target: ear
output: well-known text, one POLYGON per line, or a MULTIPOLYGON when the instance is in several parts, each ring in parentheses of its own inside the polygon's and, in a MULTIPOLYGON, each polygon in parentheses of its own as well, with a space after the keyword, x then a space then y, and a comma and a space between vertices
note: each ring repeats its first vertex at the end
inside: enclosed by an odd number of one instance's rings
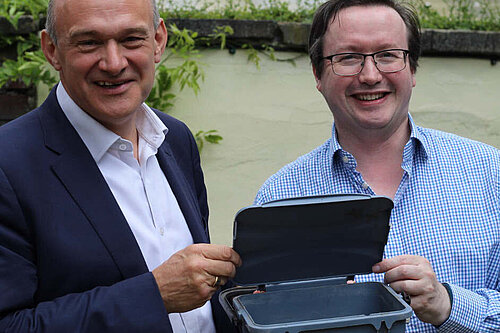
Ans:
POLYGON ((156 63, 159 63, 164 52, 166 47, 166 45, 168 38, 168 33, 163 19, 160 19, 160 21, 155 33, 155 46, 154 59, 156 63))
POLYGON ((412 70, 411 72, 412 76, 412 87, 415 87, 416 85, 416 75, 415 71, 412 70))
POLYGON ((51 38, 46 30, 44 29, 41 33, 41 48, 48 62, 53 66, 55 70, 60 71, 61 69, 61 64, 59 60, 59 56, 58 49, 54 42, 51 38))
POLYGON ((317 90, 321 92, 321 80, 319 77, 318 79, 317 70, 313 65, 312 69, 314 77, 315 77, 316 85, 317 90))

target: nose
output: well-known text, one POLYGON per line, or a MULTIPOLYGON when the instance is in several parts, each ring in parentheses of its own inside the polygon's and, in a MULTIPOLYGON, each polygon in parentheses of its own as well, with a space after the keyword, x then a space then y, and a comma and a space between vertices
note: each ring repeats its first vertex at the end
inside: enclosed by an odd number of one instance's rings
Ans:
POLYGON ((382 75, 381 73, 376 66, 374 58, 371 56, 367 56, 364 61, 364 65, 361 71, 358 75, 359 80, 363 83, 365 83, 369 85, 373 85, 381 81, 382 79, 382 75))
POLYGON ((118 75, 125 69, 128 64, 128 62, 121 49, 119 44, 114 41, 110 41, 104 46, 103 53, 99 62, 99 68, 104 71, 114 76, 118 75))

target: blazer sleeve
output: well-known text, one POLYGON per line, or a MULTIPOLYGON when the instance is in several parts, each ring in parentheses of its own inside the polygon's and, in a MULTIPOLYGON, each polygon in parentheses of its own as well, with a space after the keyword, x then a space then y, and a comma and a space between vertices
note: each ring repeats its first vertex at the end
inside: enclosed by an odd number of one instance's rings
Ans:
POLYGON ((172 332, 157 286, 151 273, 146 273, 106 286, 97 287, 93 289, 65 295, 48 301, 37 302, 37 261, 36 248, 32 228, 29 224, 29 215, 34 213, 22 207, 4 172, 0 170, 0 332, 168 332, 172 332))
POLYGON ((207 199, 207 191, 205 186, 203 173, 201 167, 200 156, 196 142, 194 138, 189 129, 185 126, 190 143, 192 160, 193 170, 193 175, 197 197, 198 202, 201 214, 203 219, 204 227, 207 231, 208 236, 208 221, 209 211, 207 199))
POLYGON ((155 112, 168 128, 168 131, 165 140, 175 159, 178 167, 190 187, 188 192, 192 195, 197 205, 196 209, 198 209, 201 215, 203 227, 206 234, 208 237, 208 222, 209 210, 207 200, 207 191, 205 186, 203 172, 200 163, 200 155, 193 135, 186 124, 172 117, 157 110, 155 112))

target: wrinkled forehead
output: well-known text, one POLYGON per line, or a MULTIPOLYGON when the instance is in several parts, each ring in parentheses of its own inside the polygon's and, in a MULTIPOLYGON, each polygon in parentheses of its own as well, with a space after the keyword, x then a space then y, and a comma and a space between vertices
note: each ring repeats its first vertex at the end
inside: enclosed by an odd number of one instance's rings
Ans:
POLYGON ((56 29, 61 37, 68 36, 74 33, 74 31, 89 30, 104 34, 116 34, 124 30, 135 28, 140 28, 144 30, 154 30, 154 18, 152 5, 150 0, 57 0, 54 10, 55 22, 56 29))
POLYGON ((68 18, 70 21, 72 17, 65 17, 68 15, 80 14, 83 12, 96 13, 100 11, 106 11, 119 13, 122 12, 127 12, 133 13, 139 10, 149 14, 152 20, 152 14, 153 10, 152 5, 152 0, 53 0, 54 15, 68 18))

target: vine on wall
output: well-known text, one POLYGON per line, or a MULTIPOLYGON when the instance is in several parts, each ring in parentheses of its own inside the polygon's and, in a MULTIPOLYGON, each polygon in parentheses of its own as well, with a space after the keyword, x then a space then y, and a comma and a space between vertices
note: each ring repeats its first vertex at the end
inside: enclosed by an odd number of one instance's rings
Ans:
MULTIPOLYGON (((226 35, 232 33, 232 29, 228 27, 217 27, 213 33, 207 37, 199 37, 197 33, 186 29, 180 30, 174 25, 169 25, 169 35, 166 56, 156 67, 155 83, 151 92, 146 101, 151 107, 167 112, 171 109, 176 95, 172 92, 176 90, 182 91, 186 87, 191 88, 196 95, 200 89, 200 82, 204 80, 205 75, 202 64, 199 60, 200 56, 197 45, 203 44, 209 46, 219 45, 223 49, 226 44, 226 35), (170 66, 171 62, 179 65, 170 66)), ((23 82, 27 87, 42 84, 52 87, 58 80, 44 56, 40 48, 38 32, 31 32, 27 36, 17 35, 0 35, 0 47, 16 45, 17 59, 0 59, 1 64, 0 73, 0 88, 11 82, 23 82)), ((3 0, 0 4, 0 16, 4 16, 17 31, 20 18, 27 14, 32 16, 34 20, 39 19, 46 11, 48 0, 3 0)), ((199 130, 193 134, 201 152, 205 143, 218 144, 222 139, 217 130, 199 130)))
MULTIPOLYGON (((173 91, 189 87, 196 95, 205 76, 199 53, 199 46, 218 46, 222 49, 227 47, 226 37, 233 33, 231 27, 218 27, 208 37, 201 37, 196 33, 186 29, 180 30, 174 25, 170 25, 168 47, 166 55, 156 69, 155 84, 146 102, 152 107, 168 112, 172 107, 176 96, 173 91)), ((255 5, 252 0, 236 0, 205 2, 186 0, 180 5, 171 0, 167 0, 160 8, 161 16, 165 18, 203 18, 254 19, 279 21, 310 22, 317 7, 324 0, 297 0, 293 10, 287 1, 275 0, 267 0, 263 5, 255 5)), ((500 9, 498 1, 484 0, 443 0, 447 7, 445 11, 440 12, 423 0, 409 0, 418 12, 423 28, 486 30, 500 30, 500 9)), ((2 65, 0 69, 0 88, 10 82, 22 82, 27 86, 43 84, 51 86, 58 82, 40 49, 37 31, 26 35, 0 35, 0 48, 16 45, 17 59, 0 59, 2 65)), ((0 0, 0 14, 17 30, 20 19, 25 15, 30 15, 36 23, 46 14, 48 0, 0 0)), ((230 45, 230 51, 234 51, 235 47, 246 49, 248 53, 248 60, 259 68, 261 54, 275 61, 288 61, 294 65, 293 59, 277 59, 271 46, 263 45, 257 49, 250 44, 230 45)), ((218 143, 222 138, 216 130, 199 130, 194 135, 201 151, 205 142, 218 143)))
MULTIPOLYGON (((271 20, 281 22, 311 22, 317 7, 327 0, 298 0, 294 1, 278 0, 266 0, 257 5, 251 0, 227 0, 223 1, 217 0, 207 1, 183 0, 180 5, 178 1, 170 0, 163 0, 164 4, 161 8, 162 16, 172 18, 222 19, 230 19, 271 20)), ((421 21, 422 28, 439 29, 458 29, 492 31, 500 31, 500 1, 496 0, 441 0, 445 5, 443 9, 436 9, 426 0, 399 0, 411 4, 416 10, 421 21)))

